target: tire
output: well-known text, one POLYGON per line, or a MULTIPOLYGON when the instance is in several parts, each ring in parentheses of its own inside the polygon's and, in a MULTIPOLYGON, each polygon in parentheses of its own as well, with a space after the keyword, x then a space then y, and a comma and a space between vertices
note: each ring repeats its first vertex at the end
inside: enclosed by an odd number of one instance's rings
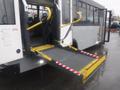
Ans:
POLYGON ((73 39, 73 45, 72 46, 76 48, 78 48, 78 44, 76 39, 73 39))

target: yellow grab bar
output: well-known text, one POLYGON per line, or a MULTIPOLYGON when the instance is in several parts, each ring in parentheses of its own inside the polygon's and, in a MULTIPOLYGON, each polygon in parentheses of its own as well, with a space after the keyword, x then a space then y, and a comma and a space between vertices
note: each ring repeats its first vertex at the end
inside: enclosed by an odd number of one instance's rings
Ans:
MULTIPOLYGON (((41 21, 27 28, 28 32, 29 31, 38 26, 42 24, 44 22, 41 21)), ((45 7, 45 8, 48 12, 48 16, 47 20, 50 20, 51 16, 52 18, 52 13, 50 8, 49 7, 45 7)))
POLYGON ((27 28, 28 32, 29 31, 38 26, 42 24, 42 20, 41 22, 39 22, 27 28))
POLYGON ((80 18, 76 20, 71 23, 64 24, 60 27, 62 28, 71 24, 73 24, 79 22, 80 22, 81 18, 82 20, 82 16, 81 12, 77 12, 77 14, 78 14, 80 18))
POLYGON ((52 61, 52 58, 42 52, 37 51, 37 53, 41 55, 41 56, 49 61, 52 61))
POLYGON ((52 16, 52 12, 50 8, 49 7, 45 7, 45 8, 48 12, 48 16, 47 20, 51 20, 50 19, 52 16))

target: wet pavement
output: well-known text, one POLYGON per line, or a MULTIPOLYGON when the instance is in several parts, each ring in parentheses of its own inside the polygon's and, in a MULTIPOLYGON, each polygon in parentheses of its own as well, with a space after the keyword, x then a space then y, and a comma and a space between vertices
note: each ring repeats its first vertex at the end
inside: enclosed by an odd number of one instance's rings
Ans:
POLYGON ((120 90, 120 71, 119 73, 120 65, 119 61, 120 53, 120 39, 119 34, 113 33, 111 35, 111 39, 110 43, 106 44, 105 46, 105 50, 108 50, 108 57, 106 62, 94 76, 94 77, 91 78, 88 83, 83 86, 78 78, 54 67, 47 65, 41 68, 39 68, 35 70, 25 73, 24 73, 20 75, 7 75, 1 72, 0 73, 0 90, 120 90))
POLYGON ((104 72, 103 76, 101 76, 97 82, 97 84, 93 86, 88 86, 90 87, 85 90, 120 90, 120 37, 118 33, 111 33, 111 39, 110 43, 106 44, 105 46, 108 50, 108 56, 104 72))

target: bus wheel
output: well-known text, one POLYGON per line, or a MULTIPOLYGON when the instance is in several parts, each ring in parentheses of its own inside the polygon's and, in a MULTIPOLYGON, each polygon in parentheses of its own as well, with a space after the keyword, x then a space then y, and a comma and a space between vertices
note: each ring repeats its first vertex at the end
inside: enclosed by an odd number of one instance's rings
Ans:
POLYGON ((73 39, 73 45, 72 46, 76 48, 78 48, 78 44, 76 39, 73 39))

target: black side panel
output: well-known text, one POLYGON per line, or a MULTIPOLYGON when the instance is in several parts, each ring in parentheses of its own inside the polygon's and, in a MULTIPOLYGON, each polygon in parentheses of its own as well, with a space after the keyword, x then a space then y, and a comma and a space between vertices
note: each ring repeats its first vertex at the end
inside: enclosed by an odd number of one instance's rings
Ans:
POLYGON ((23 47, 25 51, 25 52, 29 53, 30 51, 30 47, 29 49, 30 45, 30 40, 28 31, 26 30, 27 24, 27 15, 24 10, 24 6, 22 2, 22 0, 19 0, 19 5, 20 3, 19 7, 20 6, 19 10, 20 8, 20 15, 21 25, 21 29, 22 37, 23 47))
POLYGON ((48 61, 41 58, 37 56, 31 55, 32 56, 27 57, 29 56, 24 57, 23 59, 19 60, 20 68, 20 73, 21 73, 35 69, 43 66, 47 64, 48 62, 48 61), (40 64, 42 63, 38 63, 42 60, 44 60, 44 63, 40 64))
POLYGON ((112 19, 111 21, 112 15, 112 11, 108 11, 109 15, 109 19, 108 30, 108 34, 106 42, 109 42, 110 41, 110 37, 111 25, 112 19))
POLYGON ((50 37, 53 43, 54 44, 55 44, 57 43, 55 42, 60 40, 60 12, 57 7, 58 6, 54 5, 53 10, 53 19, 51 25, 52 33, 50 37))
POLYGON ((105 30, 104 35, 104 44, 106 41, 106 36, 107 30, 106 32, 107 26, 107 21, 106 23, 107 19, 107 10, 105 10, 105 25, 104 32, 105 30))

